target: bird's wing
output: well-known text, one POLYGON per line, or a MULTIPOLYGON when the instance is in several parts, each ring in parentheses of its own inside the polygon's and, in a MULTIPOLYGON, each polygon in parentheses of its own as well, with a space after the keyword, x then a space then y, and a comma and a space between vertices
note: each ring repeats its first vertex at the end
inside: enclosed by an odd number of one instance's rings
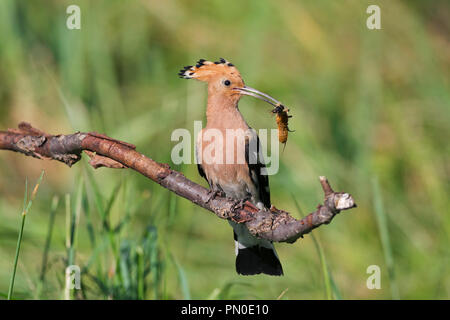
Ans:
MULTIPOLYGON (((202 166, 201 163, 197 163, 198 173, 199 171, 200 176, 204 178, 208 183, 209 185, 209 182, 204 171, 202 166)), ((198 159, 198 147, 196 146, 195 150, 196 160, 198 159)))
POLYGON ((263 203, 266 208, 271 208, 270 196, 269 181, 267 174, 262 174, 262 170, 266 167, 262 152, 262 149, 259 138, 255 131, 253 129, 249 129, 250 132, 247 136, 245 147, 245 157, 249 170, 250 176, 259 194, 259 200, 263 203))

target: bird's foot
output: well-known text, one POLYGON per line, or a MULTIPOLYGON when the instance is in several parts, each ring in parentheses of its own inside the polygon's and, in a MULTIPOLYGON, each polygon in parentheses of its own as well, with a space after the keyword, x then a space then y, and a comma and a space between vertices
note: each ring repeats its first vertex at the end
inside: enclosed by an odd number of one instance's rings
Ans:
POLYGON ((208 203, 212 200, 216 198, 217 196, 221 197, 225 197, 225 195, 222 191, 218 190, 210 190, 212 189, 208 190, 208 198, 206 202, 207 203, 208 203))
POLYGON ((250 199, 251 198, 242 200, 244 208, 249 209, 253 212, 257 212, 261 210, 261 209, 253 204, 250 200, 250 199))
POLYGON ((249 221, 253 219, 253 214, 259 211, 259 208, 252 204, 249 199, 242 199, 238 201, 237 201, 233 207, 233 211, 237 213, 232 216, 231 215, 231 220, 237 223, 243 223, 249 221))
POLYGON ((273 205, 272 204, 269 210, 273 213, 278 213, 279 211, 279 209, 278 209, 273 205))

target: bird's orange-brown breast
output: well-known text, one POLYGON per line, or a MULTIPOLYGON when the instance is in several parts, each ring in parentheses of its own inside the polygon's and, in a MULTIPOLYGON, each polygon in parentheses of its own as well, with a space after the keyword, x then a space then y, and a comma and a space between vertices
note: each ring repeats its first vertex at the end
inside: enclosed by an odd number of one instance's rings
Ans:
POLYGON ((251 175, 249 173, 249 168, 245 158, 245 146, 249 139, 249 128, 240 115, 237 115, 233 112, 225 112, 220 115, 210 117, 206 127, 199 133, 197 144, 197 151, 201 158, 201 165, 210 184, 212 185, 219 185, 228 196, 235 198, 244 198, 255 192, 252 187, 251 175))

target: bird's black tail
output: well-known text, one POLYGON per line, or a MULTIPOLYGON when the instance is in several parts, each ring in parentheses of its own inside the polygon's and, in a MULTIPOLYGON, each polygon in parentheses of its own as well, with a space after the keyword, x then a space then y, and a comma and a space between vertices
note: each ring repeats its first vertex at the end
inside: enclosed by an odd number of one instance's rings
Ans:
POLYGON ((258 245, 246 248, 239 248, 237 253, 236 262, 236 273, 243 275, 254 275, 262 273, 264 274, 280 276, 283 275, 283 270, 280 262, 275 252, 275 248, 268 248, 258 245))

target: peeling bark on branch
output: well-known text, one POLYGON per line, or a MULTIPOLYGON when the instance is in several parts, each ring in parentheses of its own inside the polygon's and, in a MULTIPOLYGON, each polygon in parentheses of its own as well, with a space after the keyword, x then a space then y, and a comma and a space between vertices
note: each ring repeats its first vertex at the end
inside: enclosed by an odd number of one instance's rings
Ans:
POLYGON ((287 212, 278 209, 273 206, 268 210, 260 210, 249 202, 236 201, 216 195, 209 190, 187 179, 183 174, 173 170, 166 164, 159 163, 136 151, 134 145, 113 139, 104 135, 93 132, 87 133, 79 132, 67 135, 51 135, 32 127, 29 123, 21 122, 18 129, 10 129, 6 131, 0 131, 0 149, 15 151, 41 159, 50 159, 57 160, 66 164, 70 167, 81 159, 81 151, 87 153, 91 159, 90 164, 95 168, 103 167, 116 168, 130 168, 145 176, 171 191, 216 214, 219 218, 230 219, 239 223, 245 223, 251 233, 258 237, 277 242, 285 242, 292 243, 315 228, 323 224, 328 224, 339 211, 357 207, 350 193, 334 192, 330 185, 325 177, 319 177, 324 193, 324 204, 318 206, 316 210, 300 220, 295 219, 287 212))

